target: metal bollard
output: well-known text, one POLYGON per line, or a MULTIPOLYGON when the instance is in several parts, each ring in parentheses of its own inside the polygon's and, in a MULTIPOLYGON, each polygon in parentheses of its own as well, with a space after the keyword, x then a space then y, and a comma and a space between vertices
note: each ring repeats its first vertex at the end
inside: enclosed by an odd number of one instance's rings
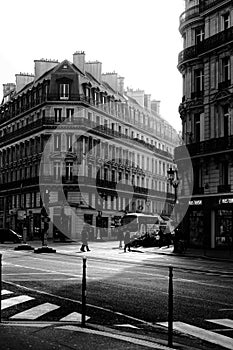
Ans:
POLYGON ((168 300, 168 346, 171 347, 173 346, 173 267, 169 266, 169 281, 168 300))
POLYGON ((1 322, 1 312, 2 300, 1 302, 2 298, 2 254, 0 254, 0 324, 1 322))
POLYGON ((82 321, 81 323, 84 328, 85 326, 86 310, 86 259, 87 261, 86 257, 83 257, 83 268, 82 285, 82 321))

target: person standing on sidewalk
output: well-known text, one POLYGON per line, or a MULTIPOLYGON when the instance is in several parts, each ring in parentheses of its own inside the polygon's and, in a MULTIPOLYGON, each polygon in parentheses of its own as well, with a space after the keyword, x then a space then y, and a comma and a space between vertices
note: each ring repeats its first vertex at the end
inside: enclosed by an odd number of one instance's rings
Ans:
POLYGON ((124 252, 126 252, 127 247, 129 252, 130 250, 130 234, 129 230, 127 230, 124 236, 124 252))
POLYGON ((81 235, 82 243, 82 247, 81 245, 80 251, 85 252, 85 248, 85 246, 87 250, 86 251, 90 251, 89 247, 88 246, 88 239, 89 234, 87 225, 84 225, 81 235))
POLYGON ((120 227, 119 226, 118 233, 119 247, 120 248, 122 248, 122 243, 124 239, 123 229, 120 227))

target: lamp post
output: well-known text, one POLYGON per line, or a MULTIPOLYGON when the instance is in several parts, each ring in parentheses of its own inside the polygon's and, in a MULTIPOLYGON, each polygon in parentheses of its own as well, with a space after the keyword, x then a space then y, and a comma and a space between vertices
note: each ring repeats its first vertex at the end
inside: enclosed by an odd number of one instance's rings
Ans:
POLYGON ((168 178, 168 182, 172 187, 173 185, 173 187, 175 191, 174 204, 174 208, 177 202, 177 191, 180 181, 178 175, 178 171, 177 169, 173 169, 171 166, 167 172, 168 178))

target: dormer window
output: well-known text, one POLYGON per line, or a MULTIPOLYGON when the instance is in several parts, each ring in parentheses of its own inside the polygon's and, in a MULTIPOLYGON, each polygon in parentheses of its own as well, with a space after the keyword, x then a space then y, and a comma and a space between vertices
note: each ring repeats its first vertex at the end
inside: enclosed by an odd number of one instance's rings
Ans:
POLYGON ((61 83, 59 86, 59 95, 60 99, 64 100, 68 100, 69 98, 70 88, 69 84, 65 83, 61 83))

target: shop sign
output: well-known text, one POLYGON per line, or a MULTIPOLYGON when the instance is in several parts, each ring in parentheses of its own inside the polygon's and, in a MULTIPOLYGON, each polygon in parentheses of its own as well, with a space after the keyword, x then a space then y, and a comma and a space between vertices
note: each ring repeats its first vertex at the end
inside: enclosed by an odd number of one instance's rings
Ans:
POLYGON ((202 205, 202 200, 190 200, 189 203, 189 205, 202 205))
POLYGON ((226 204, 233 203, 233 198, 224 198, 226 199, 221 199, 219 200, 219 204, 226 204))
POLYGON ((24 210, 18 210, 17 213, 18 220, 24 220, 26 217, 26 211, 24 210))

